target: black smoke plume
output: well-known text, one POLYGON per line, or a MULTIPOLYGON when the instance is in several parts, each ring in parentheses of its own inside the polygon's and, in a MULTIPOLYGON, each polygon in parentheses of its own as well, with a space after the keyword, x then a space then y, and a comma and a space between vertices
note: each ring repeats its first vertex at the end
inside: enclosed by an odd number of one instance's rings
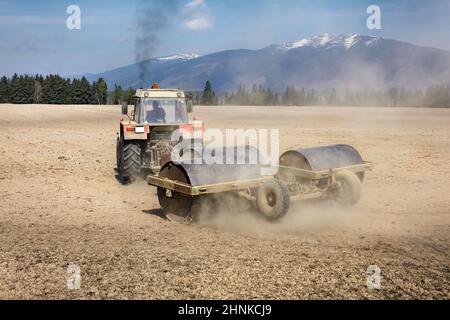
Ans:
POLYGON ((136 18, 135 22, 137 26, 135 41, 135 61, 138 65, 139 71, 139 86, 144 88, 144 82, 147 75, 148 59, 152 58, 156 50, 161 43, 165 31, 169 28, 171 23, 176 17, 176 0, 158 0, 144 1, 142 0, 138 2, 136 10, 136 18))

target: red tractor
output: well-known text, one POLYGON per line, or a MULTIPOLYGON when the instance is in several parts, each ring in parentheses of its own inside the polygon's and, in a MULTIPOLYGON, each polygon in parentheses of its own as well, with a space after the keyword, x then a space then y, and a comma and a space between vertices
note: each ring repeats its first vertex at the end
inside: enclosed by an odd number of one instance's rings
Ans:
MULTIPOLYGON (((192 116, 193 108, 192 99, 187 99, 184 92, 176 89, 159 89, 156 83, 151 89, 138 89, 135 94, 134 108, 129 108, 127 103, 122 103, 122 113, 128 117, 121 119, 116 148, 118 179, 124 185, 132 182, 143 173, 157 175, 164 164, 171 160, 171 154, 173 147, 180 141, 173 141, 172 133, 179 129, 194 131, 194 124, 192 116)), ((191 143, 197 143, 193 139, 191 143)))

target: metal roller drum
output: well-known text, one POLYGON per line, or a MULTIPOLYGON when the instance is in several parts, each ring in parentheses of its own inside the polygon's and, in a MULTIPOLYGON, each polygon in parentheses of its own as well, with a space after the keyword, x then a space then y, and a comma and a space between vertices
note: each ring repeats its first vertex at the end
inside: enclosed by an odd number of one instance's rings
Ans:
MULTIPOLYGON (((260 155, 257 149, 249 146, 242 146, 244 147, 223 148, 223 163, 216 163, 208 164, 207 159, 203 159, 203 164, 168 162, 162 167, 158 177, 160 177, 188 184, 192 186, 208 185, 212 184, 261 178, 261 166, 257 163, 260 155), (234 151, 234 164, 226 164, 226 155, 234 151), (243 159, 242 164, 237 164, 238 159, 243 159)), ((160 188, 158 188, 158 196, 160 204, 166 213, 170 213, 178 216, 187 217, 196 201, 202 199, 194 199, 190 196, 185 195, 160 188)), ((208 150, 205 154, 211 154, 208 150)))
MULTIPOLYGON (((280 165, 302 169, 316 171, 325 170, 363 163, 362 157, 354 147, 346 144, 337 144, 328 146, 308 148, 303 148, 287 151, 280 156, 280 165)), ((358 173, 358 175, 361 181, 363 180, 364 172, 358 173)))
MULTIPOLYGON (((257 148, 249 146, 244 146, 240 147, 224 147, 222 150, 222 155, 223 157, 219 163, 213 163, 212 158, 204 157, 202 164, 186 163, 175 164, 182 168, 190 185, 195 186, 212 184, 258 178, 261 176, 261 167, 259 164, 260 154, 257 148), (227 155, 232 155, 233 159, 232 163, 228 164, 226 162, 227 155)), ((204 153, 204 155, 216 154, 207 149, 204 153)))

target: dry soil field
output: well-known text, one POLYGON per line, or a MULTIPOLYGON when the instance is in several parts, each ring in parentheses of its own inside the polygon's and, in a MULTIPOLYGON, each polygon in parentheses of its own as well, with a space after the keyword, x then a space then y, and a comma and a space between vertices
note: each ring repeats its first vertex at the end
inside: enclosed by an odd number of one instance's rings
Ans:
POLYGON ((246 213, 225 212, 213 219, 191 226, 163 220, 154 190, 142 181, 130 186, 121 186, 115 178, 115 146, 120 108, 111 106, 76 106, 0 105, 0 298, 47 299, 51 298, 100 299, 106 298, 193 299, 221 298, 266 299, 345 298, 450 298, 449 254, 450 234, 450 109, 420 109, 289 107, 200 107, 196 109, 197 117, 205 121, 207 127, 230 128, 280 128, 281 149, 349 142, 367 159, 377 164, 365 181, 363 199, 352 209, 343 209, 328 203, 297 204, 280 223, 270 224, 246 213), (82 281, 80 290, 67 290, 66 269, 71 262, 80 265, 82 281), (366 285, 368 265, 379 265, 382 277, 380 290, 369 290, 366 285))

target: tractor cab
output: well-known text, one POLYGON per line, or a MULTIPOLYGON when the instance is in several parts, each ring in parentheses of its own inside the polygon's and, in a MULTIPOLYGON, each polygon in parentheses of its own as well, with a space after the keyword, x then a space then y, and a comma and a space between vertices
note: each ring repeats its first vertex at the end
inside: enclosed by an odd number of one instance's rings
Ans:
MULTIPOLYGON (((154 84, 151 89, 138 89, 135 94, 135 101, 134 108, 130 116, 130 120, 140 125, 159 125, 163 124, 172 125, 187 124, 189 121, 189 115, 193 112, 192 99, 186 99, 184 92, 176 89, 159 89, 156 83, 154 84)), ((122 106, 122 113, 128 116, 129 107, 125 102, 122 106)))
POLYGON ((158 98, 145 98, 137 102, 138 106, 137 106, 139 117, 138 122, 142 124, 173 124, 188 123, 188 115, 187 110, 184 99, 170 98, 166 98, 162 99, 158 98))

